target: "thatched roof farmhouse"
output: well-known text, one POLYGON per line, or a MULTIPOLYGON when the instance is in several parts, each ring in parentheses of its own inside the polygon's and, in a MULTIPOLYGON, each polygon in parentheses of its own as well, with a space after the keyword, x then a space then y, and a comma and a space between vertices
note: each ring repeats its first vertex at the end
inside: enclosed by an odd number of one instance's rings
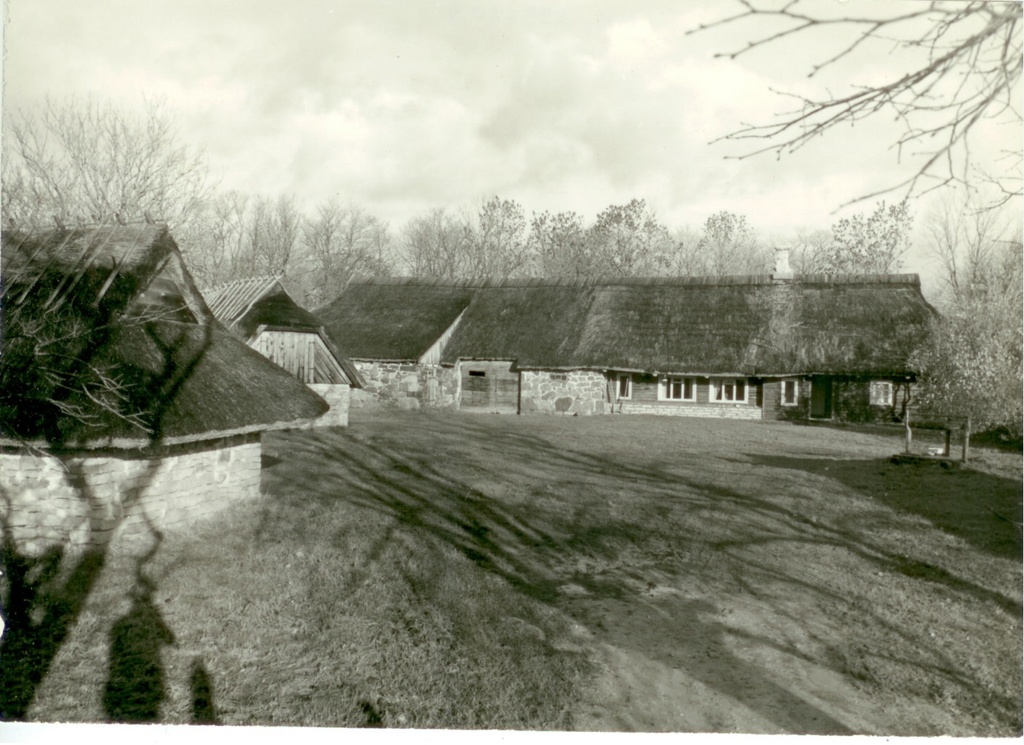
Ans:
POLYGON ((321 425, 347 426, 351 388, 362 388, 362 380, 357 370, 325 331, 322 323, 315 315, 300 307, 276 277, 253 277, 220 284, 203 293, 212 313, 228 328, 233 331, 251 347, 307 384, 331 404, 330 414, 318 420, 321 425))
MULTIPOLYGON (((922 342, 935 312, 923 297, 917 275, 798 275, 784 278, 767 276, 658 279, 624 279, 585 283, 527 280, 446 285, 410 280, 383 280, 350 286, 335 302, 318 312, 338 340, 359 328, 359 353, 352 355, 369 378, 383 365, 406 364, 406 396, 426 405, 424 384, 408 386, 408 377, 452 379, 452 403, 466 409, 519 412, 548 411, 575 414, 611 412, 759 418, 874 418, 891 415, 915 374, 908 364, 910 353, 922 342), (446 334, 435 361, 414 356, 437 346, 442 327, 446 334), (389 328, 390 321, 402 321, 401 332, 389 328), (401 333, 402 347, 391 342, 401 333)), ((388 391, 393 400, 404 392, 388 391)))
POLYGON ((227 501, 259 494, 261 432, 306 425, 328 411, 324 400, 229 332, 214 317, 196 287, 166 226, 116 224, 37 232, 5 231, 2 243, 0 394, 0 531, 28 551, 42 550, 43 544, 68 540, 71 531, 84 543, 106 540, 118 524, 180 523, 227 501))

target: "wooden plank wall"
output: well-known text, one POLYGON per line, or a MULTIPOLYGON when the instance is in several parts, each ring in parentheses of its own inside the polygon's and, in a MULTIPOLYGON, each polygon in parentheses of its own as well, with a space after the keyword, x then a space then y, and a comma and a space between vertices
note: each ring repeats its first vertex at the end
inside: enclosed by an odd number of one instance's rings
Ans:
POLYGON ((275 331, 267 330, 260 334, 252 343, 253 348, 292 374, 305 383, 330 384, 350 383, 340 366, 321 339, 315 333, 288 331, 275 331))

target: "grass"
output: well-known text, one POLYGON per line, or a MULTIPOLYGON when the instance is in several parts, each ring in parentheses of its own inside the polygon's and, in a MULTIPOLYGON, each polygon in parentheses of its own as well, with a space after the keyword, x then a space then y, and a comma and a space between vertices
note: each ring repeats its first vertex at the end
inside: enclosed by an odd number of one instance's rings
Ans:
POLYGON ((264 496, 260 503, 226 511, 186 534, 168 535, 157 545, 116 545, 36 695, 27 718, 39 721, 104 721, 110 718, 231 724, 529 729, 618 729, 1020 736, 1021 720, 1021 460, 1019 454, 978 450, 981 459, 967 471, 891 464, 886 457, 901 450, 901 433, 758 423, 634 417, 558 418, 355 412, 350 429, 275 434, 264 441, 264 496), (133 701, 133 707, 111 707, 111 696, 133 701))

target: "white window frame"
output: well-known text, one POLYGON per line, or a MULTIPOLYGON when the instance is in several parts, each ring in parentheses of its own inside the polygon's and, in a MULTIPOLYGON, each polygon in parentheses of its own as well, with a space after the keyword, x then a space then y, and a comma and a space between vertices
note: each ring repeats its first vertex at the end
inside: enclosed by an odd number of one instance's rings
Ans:
POLYGON ((749 402, 749 393, 751 386, 749 381, 744 378, 713 378, 711 381, 710 402, 714 404, 745 404, 749 402), (743 398, 739 399, 735 398, 735 393, 732 399, 719 398, 719 395, 724 393, 726 386, 733 385, 733 391, 740 382, 743 387, 743 398))
POLYGON ((616 375, 616 396, 617 400, 630 400, 632 397, 632 375, 627 373, 621 373, 616 375), (626 390, 624 394, 622 391, 622 383, 625 382, 626 390))
POLYGON ((895 385, 892 381, 886 380, 872 380, 869 384, 869 405, 874 406, 884 406, 889 407, 893 406, 895 391, 895 385), (882 385, 887 386, 888 394, 884 400, 874 397, 875 390, 882 385))
POLYGON ((799 381, 795 379, 789 379, 780 381, 781 388, 780 395, 780 401, 782 406, 793 407, 797 406, 799 402, 799 381), (793 387, 793 397, 791 401, 787 401, 786 394, 786 386, 791 384, 793 387))
POLYGON ((697 379, 691 376, 662 376, 659 381, 658 392, 659 400, 674 402, 695 402, 697 395, 697 379), (673 397, 670 395, 673 381, 679 381, 681 397, 673 397), (686 385, 686 381, 690 381, 690 389, 691 393, 690 397, 685 397, 686 385))

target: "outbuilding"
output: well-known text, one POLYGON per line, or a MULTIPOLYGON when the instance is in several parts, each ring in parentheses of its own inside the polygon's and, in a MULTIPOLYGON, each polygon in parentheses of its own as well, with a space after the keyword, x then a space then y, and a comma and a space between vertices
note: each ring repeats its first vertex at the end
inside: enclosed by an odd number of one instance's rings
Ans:
POLYGON ((344 426, 348 424, 351 388, 362 388, 362 379, 351 361, 343 354, 326 333, 320 319, 297 304, 278 277, 251 277, 220 284, 204 292, 204 297, 215 317, 250 346, 306 384, 331 405, 330 411, 318 420, 317 425, 344 426))
POLYGON ((2 350, 0 370, 0 530, 5 551, 34 557, 56 547, 96 547, 124 532, 161 531, 181 526, 234 502, 254 499, 259 496, 262 432, 306 426, 329 409, 327 403, 295 378, 249 347, 215 320, 190 276, 166 226, 112 224, 37 232, 5 231, 2 244, 2 350))

